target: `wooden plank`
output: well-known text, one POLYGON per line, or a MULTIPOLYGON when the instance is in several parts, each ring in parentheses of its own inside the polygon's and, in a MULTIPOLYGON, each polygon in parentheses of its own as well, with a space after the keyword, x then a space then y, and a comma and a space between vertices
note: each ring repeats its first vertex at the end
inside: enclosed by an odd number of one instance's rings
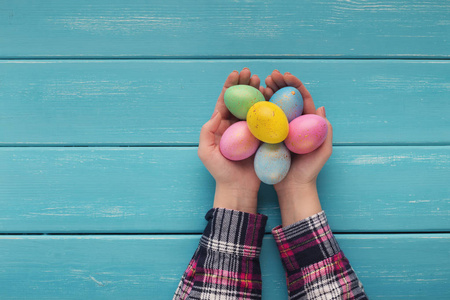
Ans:
POLYGON ((234 69, 240 70, 246 65, 263 79, 275 68, 298 75, 305 83, 313 96, 317 106, 325 106, 328 116, 334 127, 334 144, 450 144, 449 117, 445 112, 450 110, 448 98, 450 88, 449 61, 365 60, 169 60, 69 61, 58 61, 0 61, 0 145, 196 145, 201 127, 210 117, 226 76, 234 69))
MULTIPOLYGON (((0 204, 2 211, 0 218, 0 232, 202 232, 205 225, 204 215, 211 208, 214 189, 214 181, 197 157, 197 149, 193 147, 99 147, 36 147, 2 147, 0 151, 0 204)), ((389 231, 442 231, 450 229, 449 218, 449 146, 381 147, 336 146, 333 155, 319 176, 319 192, 322 204, 329 218, 332 229, 340 232, 389 231)), ((275 192, 271 186, 263 185, 259 194, 260 212, 269 216, 267 232, 280 223, 279 209, 275 192)))
MULTIPOLYGON (((198 243, 199 235, 141 236, 130 235, 92 236, 0 236, 0 253, 2 253, 2 265, 0 269, 0 281, 3 285, 0 294, 1 299, 147 299, 171 299, 179 281, 198 243)), ((450 275, 449 254, 450 234, 418 234, 374 235, 336 235, 339 243, 362 282, 370 299, 379 298, 418 298, 429 297, 435 299, 442 299, 450 297, 448 286, 450 275)), ((263 277, 263 299, 287 299, 284 273, 275 244, 271 235, 264 239, 261 257, 261 265, 263 277)))
POLYGON ((234 57, 238 56, 379 57, 449 57, 449 47, 450 29, 448 21, 450 6, 448 1, 437 0, 327 1, 211 1, 180 2, 176 0, 158 1, 94 1, 84 0, 75 2, 67 0, 36 1, 28 0, 2 1, 0 13, 0 57, 114 57, 221 56, 234 57))

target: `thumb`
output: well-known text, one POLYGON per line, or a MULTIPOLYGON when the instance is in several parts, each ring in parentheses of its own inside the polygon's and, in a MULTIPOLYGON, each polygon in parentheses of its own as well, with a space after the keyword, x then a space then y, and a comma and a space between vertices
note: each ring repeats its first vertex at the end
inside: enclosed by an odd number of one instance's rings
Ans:
POLYGON ((326 116, 325 107, 323 106, 321 107, 316 110, 316 114, 326 119, 326 116))
POLYGON ((325 107, 321 107, 317 109, 316 114, 322 117, 326 120, 328 128, 326 138, 323 144, 319 147, 320 151, 324 152, 325 156, 331 156, 332 150, 333 129, 331 124, 326 117, 325 107))
POLYGON ((208 153, 212 151, 216 145, 215 142, 215 134, 217 131, 221 122, 221 115, 219 111, 216 111, 212 116, 210 120, 203 125, 201 129, 200 136, 198 152, 199 157, 202 159, 206 157, 208 153))

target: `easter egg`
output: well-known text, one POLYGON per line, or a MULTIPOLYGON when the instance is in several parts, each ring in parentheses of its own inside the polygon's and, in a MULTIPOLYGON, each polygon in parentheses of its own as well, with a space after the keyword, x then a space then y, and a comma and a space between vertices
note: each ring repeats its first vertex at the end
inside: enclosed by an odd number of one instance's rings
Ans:
POLYGON ((256 103, 261 101, 265 101, 263 94, 257 89, 251 86, 247 85, 236 85, 226 89, 224 96, 224 101, 226 106, 231 113, 236 117, 241 120, 245 120, 248 111, 250 107, 256 103))
POLYGON ((296 88, 292 87, 284 87, 279 90, 271 97, 269 101, 279 106, 287 116, 289 122, 298 117, 302 114, 303 110, 303 100, 300 93, 296 88))
POLYGON ((285 178, 289 170, 291 162, 291 156, 289 151, 283 143, 271 144, 263 143, 259 148, 256 153, 255 157, 254 164, 255 171, 259 179, 263 182, 267 184, 274 184, 278 183, 285 178))
POLYGON ((245 159, 249 157, 255 153, 258 148, 260 141, 253 136, 248 127, 245 121, 240 121, 235 123, 226 129, 222 136, 220 141, 219 148, 223 156, 230 160, 236 161, 245 159))
POLYGON ((305 154, 313 151, 316 149, 324 142, 327 135, 328 128, 327 123, 325 119, 317 115, 313 114, 307 114, 298 117, 289 123, 289 133, 287 137, 284 142, 289 150, 295 153, 300 154, 305 154))
POLYGON ((282 142, 287 137, 289 129, 289 124, 286 116, 280 107, 273 103, 265 101, 255 103, 249 110, 247 116, 247 123, 251 132, 255 137, 264 142, 274 144, 282 142))

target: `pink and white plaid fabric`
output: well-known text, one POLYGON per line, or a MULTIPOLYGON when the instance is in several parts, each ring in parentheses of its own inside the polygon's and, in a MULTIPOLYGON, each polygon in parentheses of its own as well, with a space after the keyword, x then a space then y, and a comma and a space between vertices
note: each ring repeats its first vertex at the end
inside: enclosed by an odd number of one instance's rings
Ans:
MULTIPOLYGON (((261 292, 262 284, 259 258, 267 216, 259 214, 252 214, 221 208, 213 208, 204 217, 209 221, 201 238, 199 245, 182 277, 174 296, 173 300, 186 299, 219 299, 223 300, 241 299, 246 300, 261 299, 261 292)), ((355 273, 339 247, 328 225, 325 214, 321 213, 284 228, 279 226, 273 229, 272 233, 277 243, 281 258, 286 271, 289 299, 367 299, 362 286, 355 273)))
POLYGON ((340 248, 330 228, 324 211, 286 227, 277 226, 272 231, 279 250, 283 265, 286 271, 288 293, 291 300, 304 299, 368 299, 365 293, 362 285, 340 248))

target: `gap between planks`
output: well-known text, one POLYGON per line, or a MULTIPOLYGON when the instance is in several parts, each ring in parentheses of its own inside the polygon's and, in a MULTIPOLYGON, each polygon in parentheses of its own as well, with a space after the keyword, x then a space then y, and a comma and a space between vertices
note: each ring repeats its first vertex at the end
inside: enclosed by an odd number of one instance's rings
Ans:
POLYGON ((19 56, 15 57, 0 57, 0 61, 17 60, 276 60, 291 60, 295 59, 308 60, 450 60, 450 56, 440 55, 435 56, 425 55, 415 55, 405 54, 403 55, 379 56, 352 56, 330 55, 272 55, 251 55, 247 56, 243 55, 235 56, 111 56, 107 57, 101 56, 31 56, 23 57, 19 56))

